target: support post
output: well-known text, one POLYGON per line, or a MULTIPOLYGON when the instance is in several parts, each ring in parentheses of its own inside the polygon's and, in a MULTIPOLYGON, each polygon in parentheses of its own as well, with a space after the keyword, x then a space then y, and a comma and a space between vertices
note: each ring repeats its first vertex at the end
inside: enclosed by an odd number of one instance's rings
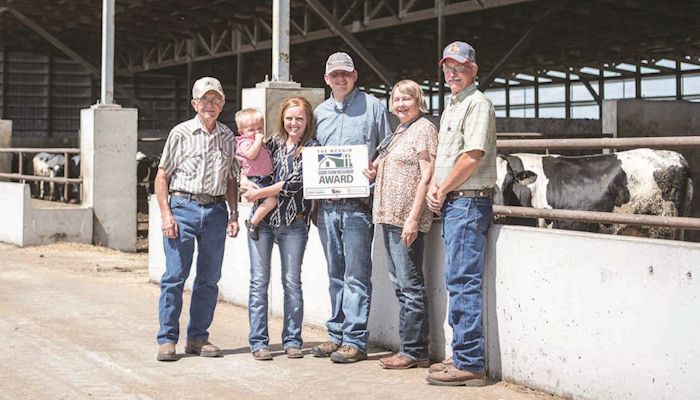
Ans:
MULTIPOLYGON (((442 52, 445 45, 444 40, 445 28, 443 10, 444 12, 444 0, 437 0, 437 58, 439 61, 442 57, 442 52)), ((438 84, 438 115, 441 115, 445 108, 444 89, 444 75, 439 65, 437 72, 438 84)))
POLYGON ((635 98, 640 99, 642 98, 642 90, 641 71, 641 67, 640 65, 636 65, 635 80, 635 98))
POLYGON ((102 21, 102 44, 101 67, 101 96, 100 103, 104 105, 110 105, 114 104, 113 100, 114 96, 114 31, 115 25, 114 17, 115 7, 114 0, 103 0, 102 21))
POLYGON ((568 66, 567 69, 565 85, 565 118, 570 120, 571 116, 571 76, 569 72, 568 71, 568 66))
POLYGON ((676 95, 676 99, 678 100, 682 100, 683 98, 682 87, 682 75, 681 62, 677 61, 675 63, 675 77, 676 95))
POLYGON ((536 73, 535 75, 534 86, 534 112, 535 118, 539 118, 540 116, 539 92, 539 78, 536 73))
POLYGON ((605 82, 604 69, 601 67, 599 71, 599 79, 598 83, 599 91, 599 96, 600 100, 599 105, 599 117, 602 122, 603 116, 603 102, 605 99, 605 82))
POLYGON ((272 80, 283 81, 289 81, 290 73, 290 46, 289 42, 290 12, 290 5, 289 0, 273 0, 273 22, 272 65, 272 80))

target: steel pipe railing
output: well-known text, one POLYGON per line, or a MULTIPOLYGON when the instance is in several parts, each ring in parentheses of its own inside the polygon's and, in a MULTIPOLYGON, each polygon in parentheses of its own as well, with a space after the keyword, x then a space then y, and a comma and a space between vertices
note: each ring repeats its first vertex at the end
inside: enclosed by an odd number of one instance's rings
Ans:
POLYGON ((590 149, 613 148, 620 149, 643 148, 654 148, 658 149, 675 148, 695 148, 700 147, 700 136, 671 136, 669 137, 651 137, 629 138, 588 138, 566 139, 511 139, 497 140, 497 148, 500 150, 515 150, 574 149, 590 149))
POLYGON ((18 153, 18 174, 0 173, 0 177, 4 178, 13 179, 24 181, 38 181, 64 183, 63 194, 64 201, 68 200, 68 183, 75 183, 82 184, 82 178, 68 178, 70 169, 69 154, 81 154, 80 148, 0 148, 0 153, 18 153), (42 177, 31 175, 25 175, 23 159, 24 159, 24 153, 39 153, 44 152, 55 154, 63 153, 64 157, 64 177, 58 178, 42 177))
POLYGON ((551 209, 539 209, 526 207, 493 205, 493 209, 494 215, 510 217, 541 218, 556 220, 567 220, 598 223, 621 224, 640 226, 653 226, 695 230, 700 230, 700 218, 659 216, 635 214, 622 214, 606 212, 551 209))

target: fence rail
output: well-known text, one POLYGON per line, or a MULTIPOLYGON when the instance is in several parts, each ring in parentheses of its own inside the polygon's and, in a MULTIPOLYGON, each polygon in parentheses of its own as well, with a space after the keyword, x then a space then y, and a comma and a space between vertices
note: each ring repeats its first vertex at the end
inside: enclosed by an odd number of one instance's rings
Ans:
POLYGON ((69 184, 77 184, 82 186, 83 181, 82 177, 76 178, 68 178, 70 169, 69 154, 80 154, 80 148, 0 148, 0 153, 17 153, 19 158, 18 163, 18 173, 0 173, 0 178, 4 178, 12 180, 27 181, 50 182, 64 184, 63 191, 63 199, 66 203, 68 200, 69 184), (23 159, 25 153, 35 154, 43 152, 57 154, 63 153, 64 159, 64 177, 45 177, 33 175, 26 175, 23 170, 24 166, 23 159))
POLYGON ((663 149, 672 148, 695 148, 700 147, 700 136, 673 136, 671 137, 618 138, 588 138, 566 139, 509 139, 497 140, 497 148, 500 150, 528 150, 561 149, 596 149, 611 148, 618 149, 647 148, 663 149))
POLYGON ((537 209, 528 207, 512 206, 505 206, 493 205, 493 211, 495 215, 509 217, 542 218, 554 220, 567 220, 598 223, 634 225, 637 226, 652 226, 673 228, 695 230, 700 230, 700 218, 656 216, 655 215, 623 214, 604 212, 572 210, 550 209, 537 209))

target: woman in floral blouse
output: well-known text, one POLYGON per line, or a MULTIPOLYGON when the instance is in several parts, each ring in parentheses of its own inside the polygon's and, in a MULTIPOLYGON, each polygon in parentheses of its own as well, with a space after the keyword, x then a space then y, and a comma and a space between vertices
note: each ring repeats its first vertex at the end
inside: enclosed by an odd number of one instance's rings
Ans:
POLYGON ((301 333, 303 320, 303 303, 301 283, 301 267, 308 236, 311 202, 303 197, 302 151, 305 146, 317 146, 318 144, 313 138, 314 120, 312 107, 304 97, 289 97, 282 102, 276 125, 276 132, 268 145, 273 156, 274 182, 271 186, 260 188, 253 186, 247 187, 243 198, 251 202, 266 197, 277 196, 278 205, 259 225, 259 238, 256 242, 249 238, 248 243, 251 265, 251 276, 249 296, 249 320, 250 326, 249 343, 253 357, 257 360, 270 360, 268 325, 268 298, 267 294, 270 278, 272 248, 274 243, 278 243, 281 263, 284 294, 284 318, 282 334, 283 347, 289 358, 303 358, 301 333))
POLYGON ((426 194, 434 166, 437 143, 437 132, 435 126, 422 115, 426 112, 422 91, 418 84, 411 80, 402 80, 394 85, 391 94, 391 110, 398 118, 400 123, 393 135, 385 139, 378 148, 378 157, 364 173, 371 179, 376 177, 373 210, 373 222, 381 225, 387 254, 389 273, 400 305, 399 328, 401 342, 399 353, 380 359, 380 366, 389 369, 404 369, 418 366, 425 367, 429 365, 428 342, 428 321, 426 315, 426 297, 422 263, 423 259, 424 235, 431 228, 432 216, 426 205, 426 194))

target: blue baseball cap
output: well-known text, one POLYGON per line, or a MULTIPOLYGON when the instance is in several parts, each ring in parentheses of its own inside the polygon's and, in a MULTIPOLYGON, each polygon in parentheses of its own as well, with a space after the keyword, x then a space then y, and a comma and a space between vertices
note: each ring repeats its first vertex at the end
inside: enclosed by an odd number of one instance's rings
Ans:
POLYGON ((475 50, 472 46, 465 42, 459 41, 455 41, 445 47, 443 51, 443 57, 439 60, 439 65, 441 65, 448 59, 452 59, 460 63, 472 62, 476 62, 475 54, 475 50))

